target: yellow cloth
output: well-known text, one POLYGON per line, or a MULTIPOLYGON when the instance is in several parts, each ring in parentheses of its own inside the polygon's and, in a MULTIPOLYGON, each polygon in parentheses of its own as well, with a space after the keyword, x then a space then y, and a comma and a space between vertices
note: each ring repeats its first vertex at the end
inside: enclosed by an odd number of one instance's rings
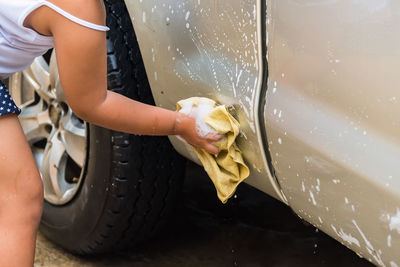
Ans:
POLYGON ((200 102, 212 105, 211 110, 201 119, 219 133, 226 136, 222 139, 214 144, 220 149, 219 155, 215 156, 210 154, 203 149, 195 148, 194 146, 194 150, 212 181, 216 189, 218 197, 222 203, 226 203, 229 198, 233 195, 237 187, 243 180, 249 176, 249 169, 244 162, 240 150, 235 143, 235 139, 239 133, 240 124, 228 111, 226 105, 216 105, 215 101, 207 98, 193 97, 177 102, 177 110, 179 111, 183 106, 192 105, 192 107, 196 107, 200 102))

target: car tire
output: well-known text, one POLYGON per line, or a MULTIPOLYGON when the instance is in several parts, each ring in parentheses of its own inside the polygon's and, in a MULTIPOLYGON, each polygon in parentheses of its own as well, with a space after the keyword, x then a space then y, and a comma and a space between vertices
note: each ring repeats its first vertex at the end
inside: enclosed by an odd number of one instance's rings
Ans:
MULTIPOLYGON (((86 123, 87 135, 86 161, 79 190, 70 201, 62 205, 55 205, 45 200, 40 230, 49 239, 67 250, 80 254, 92 254, 116 250, 142 242, 154 236, 165 223, 172 210, 181 188, 184 172, 185 160, 175 152, 167 137, 153 137, 125 134, 86 123)), ((107 34, 108 79, 108 89, 144 103, 154 104, 142 59, 128 12, 122 0, 105 0, 107 15, 107 26, 111 29, 107 34)), ((124 114, 124 116, 135 116, 135 114, 124 114)))

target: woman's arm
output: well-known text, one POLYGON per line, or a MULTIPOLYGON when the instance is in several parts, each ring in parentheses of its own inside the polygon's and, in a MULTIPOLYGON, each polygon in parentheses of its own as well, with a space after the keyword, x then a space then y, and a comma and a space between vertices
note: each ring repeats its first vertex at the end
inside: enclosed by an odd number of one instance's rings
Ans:
MULTIPOLYGON (((46 17, 48 28, 54 38, 61 83, 68 103, 76 115, 87 121, 100 126, 129 133, 148 135, 179 135, 192 145, 206 149, 210 153, 216 154, 218 150, 212 143, 219 137, 211 136, 205 139, 200 137, 197 133, 194 119, 180 113, 144 104, 107 90, 106 33, 90 29, 74 23, 47 8, 43 12, 48 13, 46 17)), ((95 23, 105 25, 105 16, 98 0, 75 0, 70 2, 81 2, 94 7, 86 6, 86 10, 76 11, 75 15, 95 23)))

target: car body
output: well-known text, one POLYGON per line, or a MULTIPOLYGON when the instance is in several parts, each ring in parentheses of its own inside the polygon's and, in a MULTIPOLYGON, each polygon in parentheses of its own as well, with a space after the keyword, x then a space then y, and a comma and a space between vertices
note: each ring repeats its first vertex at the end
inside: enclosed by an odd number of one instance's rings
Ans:
MULTIPOLYGON (((204 96, 234 107, 236 116, 242 125, 238 143, 251 170, 247 183, 289 205, 300 217, 316 226, 373 263, 382 266, 397 266, 400 262, 396 249, 400 241, 399 174, 400 157, 399 142, 400 122, 397 113, 400 107, 399 98, 400 38, 396 33, 400 23, 400 4, 391 0, 347 1, 280 0, 220 1, 203 0, 193 1, 126 1, 138 39, 152 91, 157 105, 174 110, 177 100, 193 96, 204 96)), ((171 142, 179 152, 192 160, 198 161, 190 147, 171 136, 171 142)))
MULTIPOLYGON (((394 0, 265 0, 222 1, 218 0, 177 1, 173 0, 105 0, 111 30, 108 35, 109 88, 132 97, 132 92, 127 89, 131 85, 139 90, 150 89, 156 105, 173 110, 179 100, 194 96, 208 97, 229 106, 242 126, 237 142, 251 171, 250 177, 245 182, 290 206, 296 214, 375 264, 381 266, 399 266, 400 258, 396 250, 400 242, 400 184, 398 171, 400 164, 400 120, 396 114, 400 109, 399 76, 400 58, 400 37, 396 34, 400 23, 400 3, 394 0), (140 81, 147 78, 137 69, 141 53, 149 85, 140 81), (139 47, 130 40, 136 34, 139 47)), ((139 160, 131 156, 139 143, 156 143, 145 139, 138 141, 134 137, 97 128, 76 118, 65 101, 58 78, 55 58, 48 55, 47 62, 41 57, 29 69, 10 78, 10 92, 23 109, 20 120, 42 172, 45 186, 45 215, 42 224, 47 236, 64 247, 78 253, 97 253, 111 249, 117 244, 131 243, 121 234, 153 233, 159 214, 163 214, 167 198, 178 193, 179 181, 153 187, 154 182, 169 181, 170 176, 160 178, 168 166, 177 166, 178 160, 157 165, 156 155, 168 160, 172 152, 150 154, 145 170, 159 173, 148 178, 146 172, 127 180, 139 160), (141 188, 136 198, 158 196, 153 204, 123 198, 137 194, 136 188, 141 188), (149 211, 147 207, 161 207, 156 211, 149 211), (145 192, 157 188, 162 192, 145 192), (70 171, 59 172, 71 165, 70 171), (170 195, 166 188, 175 188, 170 195), (59 131, 61 138, 54 138, 59 131)), ((199 163, 191 147, 176 137, 169 137, 174 149, 189 159, 199 163)))

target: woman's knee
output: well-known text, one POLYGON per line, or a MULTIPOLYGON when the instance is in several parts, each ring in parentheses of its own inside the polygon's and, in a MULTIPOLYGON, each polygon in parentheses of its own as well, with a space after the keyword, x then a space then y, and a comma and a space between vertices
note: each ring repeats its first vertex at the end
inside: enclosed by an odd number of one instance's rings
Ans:
POLYGON ((30 171, 23 174, 22 173, 20 177, 16 177, 17 181, 16 182, 16 188, 17 194, 22 203, 21 203, 28 212, 27 215, 31 216, 35 219, 40 219, 42 213, 43 199, 43 186, 42 181, 40 175, 38 171, 30 171))
POLYGON ((22 224, 26 226, 30 226, 37 227, 42 214, 43 200, 43 187, 39 172, 31 169, 24 169, 24 171, 18 171, 7 177, 7 182, 5 183, 6 178, 3 179, 0 196, 0 221, 11 221, 15 224, 22 224))

